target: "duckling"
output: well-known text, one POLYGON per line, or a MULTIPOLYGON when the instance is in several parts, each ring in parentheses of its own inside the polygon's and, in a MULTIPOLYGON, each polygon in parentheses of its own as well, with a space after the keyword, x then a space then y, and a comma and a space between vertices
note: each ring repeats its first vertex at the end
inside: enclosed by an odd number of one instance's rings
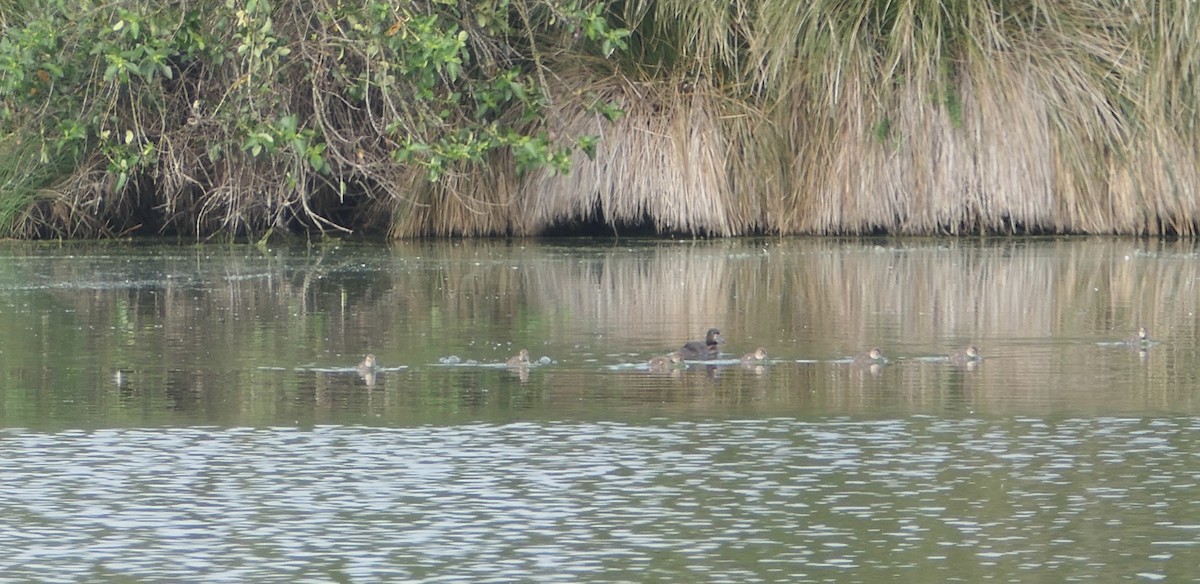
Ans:
POLYGON ((716 358, 719 353, 719 345, 725 342, 718 328, 710 328, 707 333, 704 341, 687 341, 679 350, 684 359, 711 359, 716 358))
POLYGON ((525 349, 521 349, 518 354, 507 359, 506 366, 511 367, 527 367, 529 364, 529 352, 525 349))
POLYGON ((683 357, 679 350, 668 354, 651 358, 647 363, 651 371, 658 372, 667 372, 677 367, 683 363, 683 357))
POLYGON ((982 356, 977 347, 971 345, 961 350, 953 353, 949 355, 950 362, 959 365, 973 364, 982 360, 982 356))
POLYGON ((764 360, 768 357, 765 348, 759 346, 756 350, 741 357, 741 363, 752 363, 764 360))
POLYGON ((356 370, 359 376, 365 383, 369 387, 374 387, 377 379, 377 364, 376 357, 372 354, 367 354, 356 366, 356 370))
POLYGON ((1124 343, 1126 346, 1140 348, 1146 348, 1150 346, 1152 342, 1145 327, 1140 327, 1135 335, 1125 340, 1124 343))
POLYGON ((874 347, 866 352, 855 356, 853 363, 860 365, 884 365, 887 361, 882 352, 878 347, 874 347))

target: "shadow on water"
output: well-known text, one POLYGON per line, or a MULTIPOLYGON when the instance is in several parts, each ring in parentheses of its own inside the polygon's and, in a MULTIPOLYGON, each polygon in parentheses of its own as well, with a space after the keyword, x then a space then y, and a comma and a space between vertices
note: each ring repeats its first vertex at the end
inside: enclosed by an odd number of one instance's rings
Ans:
POLYGON ((855 414, 867 416, 930 412, 1081 411, 1087 412, 1194 411, 1200 360, 1197 355, 1197 250, 1192 243, 1112 239, 885 240, 761 239, 757 240, 580 242, 543 240, 370 244, 344 243, 291 247, 4 243, 0 252, 0 326, 0 376, 5 386, 0 419, 6 426, 107 426, 192 423, 244 425, 340 422, 402 424, 486 419, 855 414), (717 325, 727 339, 720 367, 693 365, 664 376, 636 367, 717 325), (943 357, 969 343, 979 344, 986 358, 979 365, 955 366, 943 357), (1161 343, 1141 354, 1118 343, 1141 324, 1161 343), (868 346, 881 346, 890 362, 874 370, 846 362, 868 346), (749 370, 736 362, 739 354, 765 346, 771 359, 749 370), (501 365, 522 346, 531 350, 535 364, 514 370, 501 365), (366 353, 378 354, 380 369, 363 376, 352 365, 366 353), (479 366, 442 367, 448 356, 479 366))

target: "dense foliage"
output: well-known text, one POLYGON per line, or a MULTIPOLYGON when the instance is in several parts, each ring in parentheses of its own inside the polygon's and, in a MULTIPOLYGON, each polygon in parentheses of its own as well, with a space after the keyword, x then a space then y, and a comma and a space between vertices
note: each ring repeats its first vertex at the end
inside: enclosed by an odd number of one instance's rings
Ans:
POLYGON ((627 31, 609 26, 603 3, 580 0, 420 0, 413 2, 318 0, 248 0, 79 2, 75 0, 28 0, 4 10, 6 32, 0 40, 0 164, 4 164, 0 228, 19 235, 116 233, 148 221, 156 229, 196 233, 260 233, 272 227, 338 228, 342 211, 368 208, 353 199, 388 194, 396 184, 411 184, 415 171, 427 182, 483 163, 498 150, 509 153, 518 171, 542 167, 567 171, 569 149, 594 147, 591 136, 549 136, 531 124, 553 97, 547 93, 541 47, 571 43, 604 56, 622 47, 627 31))

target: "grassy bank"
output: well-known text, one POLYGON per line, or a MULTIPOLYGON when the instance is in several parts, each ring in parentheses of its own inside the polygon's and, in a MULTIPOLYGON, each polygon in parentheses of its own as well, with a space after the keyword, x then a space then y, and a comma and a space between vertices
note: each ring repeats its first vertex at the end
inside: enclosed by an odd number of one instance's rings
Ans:
POLYGON ((1195 234, 1198 224, 1197 76, 1200 54, 1189 41, 1200 33, 1200 10, 1184 2, 798 2, 794 0, 516 0, 372 2, 350 8, 332 1, 83 4, 28 0, 3 5, 0 80, 0 232, 11 237, 100 236, 139 232, 258 237, 273 231, 376 231, 393 236, 535 234, 581 223, 715 236, 755 233, 1049 233, 1195 234))

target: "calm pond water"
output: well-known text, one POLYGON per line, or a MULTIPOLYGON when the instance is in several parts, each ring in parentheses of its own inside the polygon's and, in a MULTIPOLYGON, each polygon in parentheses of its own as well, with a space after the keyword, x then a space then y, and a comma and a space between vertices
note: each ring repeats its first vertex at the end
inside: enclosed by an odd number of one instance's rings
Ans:
POLYGON ((1200 366, 1197 318, 1200 251, 1194 243, 1121 239, 766 239, 722 241, 500 241, 290 246, 0 243, 0 517, 0 581, 187 581, 371 582, 390 581, 1024 582, 1193 580, 1200 564, 1200 366), (726 340, 720 360, 656 372, 644 363, 719 326, 726 340), (979 346, 985 361, 963 366, 945 357, 970 343, 979 346), (875 345, 890 358, 882 368, 854 364, 853 356, 875 345), (1156 342, 1145 351, 1122 344, 1142 325, 1156 342), (761 345, 770 355, 760 364, 742 365, 738 357, 761 345), (520 348, 530 349, 531 367, 503 365, 520 348), (378 356, 379 369, 360 372, 354 365, 368 352, 378 356))

